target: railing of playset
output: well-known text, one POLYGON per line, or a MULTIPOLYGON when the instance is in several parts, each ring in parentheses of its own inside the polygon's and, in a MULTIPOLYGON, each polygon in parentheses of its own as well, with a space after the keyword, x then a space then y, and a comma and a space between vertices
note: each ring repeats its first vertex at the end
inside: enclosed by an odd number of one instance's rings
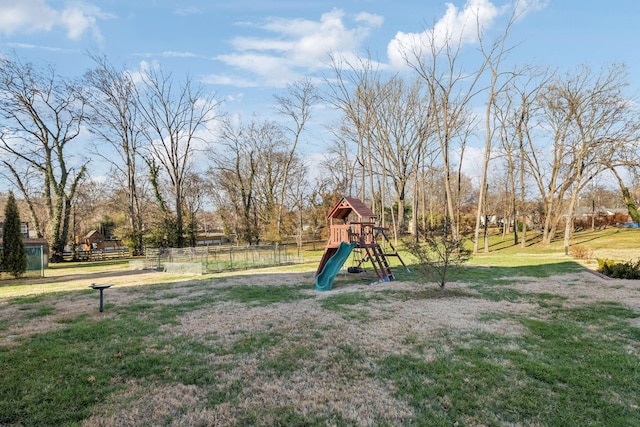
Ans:
POLYGON ((374 223, 354 222, 346 224, 332 225, 330 232, 330 240, 329 245, 332 247, 337 247, 342 242, 355 243, 359 247, 365 247, 376 243, 376 235, 379 230, 386 230, 386 228, 380 227, 376 227, 374 223))

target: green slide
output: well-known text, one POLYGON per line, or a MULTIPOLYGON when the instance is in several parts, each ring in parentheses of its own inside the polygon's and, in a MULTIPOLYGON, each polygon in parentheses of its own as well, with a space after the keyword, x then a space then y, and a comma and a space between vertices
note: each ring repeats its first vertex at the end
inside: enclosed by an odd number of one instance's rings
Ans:
POLYGON ((316 290, 321 291, 327 291, 332 289, 332 285, 335 277, 338 273, 346 260, 356 245, 355 243, 349 244, 341 241, 340 245, 334 255, 329 258, 322 270, 316 277, 316 290))

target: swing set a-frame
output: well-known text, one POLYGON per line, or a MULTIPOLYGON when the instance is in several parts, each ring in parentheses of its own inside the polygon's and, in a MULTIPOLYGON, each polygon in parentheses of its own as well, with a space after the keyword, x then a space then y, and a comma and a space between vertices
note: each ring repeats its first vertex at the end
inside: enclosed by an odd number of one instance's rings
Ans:
POLYGON ((331 282, 346 260, 353 249, 360 249, 353 254, 359 254, 354 260, 354 265, 348 268, 352 272, 361 272, 363 263, 370 262, 377 277, 380 282, 390 281, 395 279, 387 258, 396 257, 408 272, 409 270, 385 233, 389 228, 376 226, 377 215, 360 200, 352 197, 343 197, 328 214, 330 229, 330 236, 316 273, 316 281, 324 274, 327 267, 332 266, 331 282), (381 244, 391 250, 385 252, 381 244), (340 250, 347 245, 350 247, 345 250, 340 250))

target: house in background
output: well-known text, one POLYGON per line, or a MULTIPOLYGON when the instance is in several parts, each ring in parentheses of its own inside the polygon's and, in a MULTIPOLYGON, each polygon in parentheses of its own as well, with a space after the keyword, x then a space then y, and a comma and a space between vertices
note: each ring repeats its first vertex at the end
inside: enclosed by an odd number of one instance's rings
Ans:
MULTIPOLYGON (((23 240, 31 237, 35 237, 35 232, 31 234, 34 236, 30 236, 29 228, 29 224, 26 222, 21 222, 21 233, 23 240)), ((4 233, 4 222, 0 220, 0 237, 2 237, 4 233)))
POLYGON ((129 256, 129 252, 127 247, 121 241, 107 238, 99 230, 92 230, 82 237, 76 237, 74 245, 66 245, 64 255, 66 260, 95 260, 108 258, 129 256))
POLYGON ((103 250, 104 248, 105 236, 97 230, 92 230, 84 236, 82 243, 87 249, 94 250, 103 250))
POLYGON ((119 240, 108 238, 103 234, 97 230, 92 230, 84 236, 83 240, 81 243, 86 249, 96 252, 118 252, 127 251, 127 247, 119 240))

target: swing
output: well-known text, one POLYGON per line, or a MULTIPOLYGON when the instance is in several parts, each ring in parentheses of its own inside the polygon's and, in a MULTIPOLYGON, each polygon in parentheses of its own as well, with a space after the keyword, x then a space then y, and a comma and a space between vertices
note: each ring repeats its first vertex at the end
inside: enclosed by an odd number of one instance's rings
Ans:
POLYGON ((347 267, 347 272, 355 274, 356 273, 364 273, 365 271, 363 267, 361 266, 363 262, 366 262, 367 260, 362 258, 362 248, 355 248, 352 253, 352 266, 347 267))

